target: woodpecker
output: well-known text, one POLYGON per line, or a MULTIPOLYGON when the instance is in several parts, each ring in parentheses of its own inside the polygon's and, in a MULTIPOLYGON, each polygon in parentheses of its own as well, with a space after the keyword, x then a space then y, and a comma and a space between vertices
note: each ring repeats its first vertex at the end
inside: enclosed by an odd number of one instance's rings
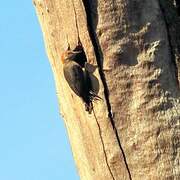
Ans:
MULTIPOLYGON (((63 70, 64 76, 69 86, 73 91, 75 94, 81 98, 85 105, 85 110, 89 112, 89 114, 91 114, 93 107, 92 101, 96 100, 101 99, 100 97, 93 92, 90 79, 89 74, 86 70, 83 69, 82 64, 82 63, 79 64, 77 61, 78 57, 82 57, 82 55, 80 54, 85 53, 81 50, 68 50, 61 54, 61 59, 63 66, 63 70)), ((83 62, 82 60, 80 61, 83 62)))

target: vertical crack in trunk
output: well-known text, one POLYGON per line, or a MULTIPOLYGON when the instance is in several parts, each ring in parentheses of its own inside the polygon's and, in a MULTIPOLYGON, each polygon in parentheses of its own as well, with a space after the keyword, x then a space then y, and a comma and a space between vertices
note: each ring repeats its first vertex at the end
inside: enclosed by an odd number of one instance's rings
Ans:
POLYGON ((102 143, 104 155, 105 155, 105 160, 110 173, 113 179, 114 180, 115 180, 115 178, 108 163, 108 160, 107 155, 105 149, 105 145, 103 139, 101 130, 100 125, 96 116, 95 113, 94 108, 93 111, 94 117, 95 119, 98 127, 100 138, 102 143))
POLYGON ((162 0, 158 0, 159 6, 160 9, 163 17, 167 32, 167 36, 169 45, 169 49, 171 56, 171 62, 173 63, 175 72, 175 77, 177 85, 178 88, 180 86, 178 78, 178 68, 176 63, 176 59, 174 49, 172 42, 171 35, 169 27, 169 25, 166 14, 165 10, 163 6, 163 3, 165 3, 160 1, 162 0))
POLYGON ((75 9, 74 0, 71 0, 72 3, 75 16, 75 22, 78 36, 78 43, 80 43, 79 29, 77 21, 77 14, 75 9))
MULTIPOLYGON (((110 167, 108 163, 107 155, 105 149, 105 145, 102 137, 102 133, 101 130, 100 125, 95 114, 94 108, 93 110, 93 114, 97 124, 99 132, 100 140, 101 138, 102 148, 105 156, 105 160, 109 171, 111 175, 113 180, 115 180, 115 177, 114 177, 110 167)), ((72 3, 75 16, 75 20, 78 36, 78 43, 82 42, 80 40, 79 32, 79 29, 77 21, 77 14, 75 9, 74 0, 71 0, 72 3)))
MULTIPOLYGON (((114 121, 112 113, 112 111, 109 99, 109 92, 105 77, 102 67, 101 58, 102 57, 101 54, 102 54, 99 45, 96 34, 93 29, 91 14, 91 8, 89 0, 82 0, 83 3, 85 8, 87 19, 88 28, 90 36, 94 49, 95 54, 97 61, 99 72, 104 88, 104 93, 107 107, 108 111, 108 115, 112 126, 114 130, 118 143, 119 147, 124 159, 124 164, 125 162, 126 167, 129 177, 130 180, 132 180, 132 178, 129 167, 127 161, 125 153, 122 147, 114 121)), ((109 164, 108 167, 110 168, 109 164)), ((99 129, 100 131, 100 126, 99 129)), ((99 127, 99 124, 98 125, 99 127)), ((111 173, 112 175, 112 172, 111 173)), ((114 180, 114 177, 113 178, 114 180)))

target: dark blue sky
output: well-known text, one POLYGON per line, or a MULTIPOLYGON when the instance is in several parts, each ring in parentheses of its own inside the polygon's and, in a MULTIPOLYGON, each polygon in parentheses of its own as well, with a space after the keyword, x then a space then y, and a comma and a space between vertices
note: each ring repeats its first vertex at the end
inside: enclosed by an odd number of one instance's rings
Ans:
POLYGON ((45 51, 42 35, 32 2, 25 0, 15 0, 11 1, 2 1, 0 8, 0 51, 1 55, 0 66, 0 143, 0 180, 79 180, 76 171, 70 147, 63 122, 59 115, 58 103, 56 96, 55 86, 52 73, 45 51))

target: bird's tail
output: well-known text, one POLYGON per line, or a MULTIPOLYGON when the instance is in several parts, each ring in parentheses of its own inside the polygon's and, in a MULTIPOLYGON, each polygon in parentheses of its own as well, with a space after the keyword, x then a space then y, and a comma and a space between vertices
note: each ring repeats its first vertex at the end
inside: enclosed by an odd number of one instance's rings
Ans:
POLYGON ((85 110, 90 114, 91 114, 93 109, 93 105, 92 102, 88 102, 90 103, 85 103, 85 110))
POLYGON ((85 110, 88 111, 89 114, 91 114, 93 109, 93 102, 98 101, 103 99, 100 97, 92 91, 89 92, 88 101, 85 102, 85 110))

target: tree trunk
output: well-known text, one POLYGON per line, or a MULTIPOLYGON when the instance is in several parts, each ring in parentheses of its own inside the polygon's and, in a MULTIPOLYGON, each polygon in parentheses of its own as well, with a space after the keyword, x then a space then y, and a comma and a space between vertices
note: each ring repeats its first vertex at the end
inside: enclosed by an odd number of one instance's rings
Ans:
POLYGON ((160 180, 180 179, 180 168, 179 164, 180 150, 180 142, 179 138, 180 132, 180 94, 178 80, 178 74, 180 54, 180 41, 178 29, 179 17, 175 11, 174 0, 146 0, 142 1, 138 0, 62 0, 35 0, 34 2, 41 25, 44 36, 47 52, 54 74, 61 113, 66 125, 75 161, 78 169, 81 180, 160 180), (68 41, 72 49, 78 44, 78 38, 79 37, 84 48, 89 64, 93 66, 95 70, 93 73, 94 77, 93 83, 99 91, 98 95, 104 100, 94 103, 94 110, 92 114, 88 114, 85 110, 82 101, 70 89, 64 78, 60 58, 62 53, 68 47, 68 41))

